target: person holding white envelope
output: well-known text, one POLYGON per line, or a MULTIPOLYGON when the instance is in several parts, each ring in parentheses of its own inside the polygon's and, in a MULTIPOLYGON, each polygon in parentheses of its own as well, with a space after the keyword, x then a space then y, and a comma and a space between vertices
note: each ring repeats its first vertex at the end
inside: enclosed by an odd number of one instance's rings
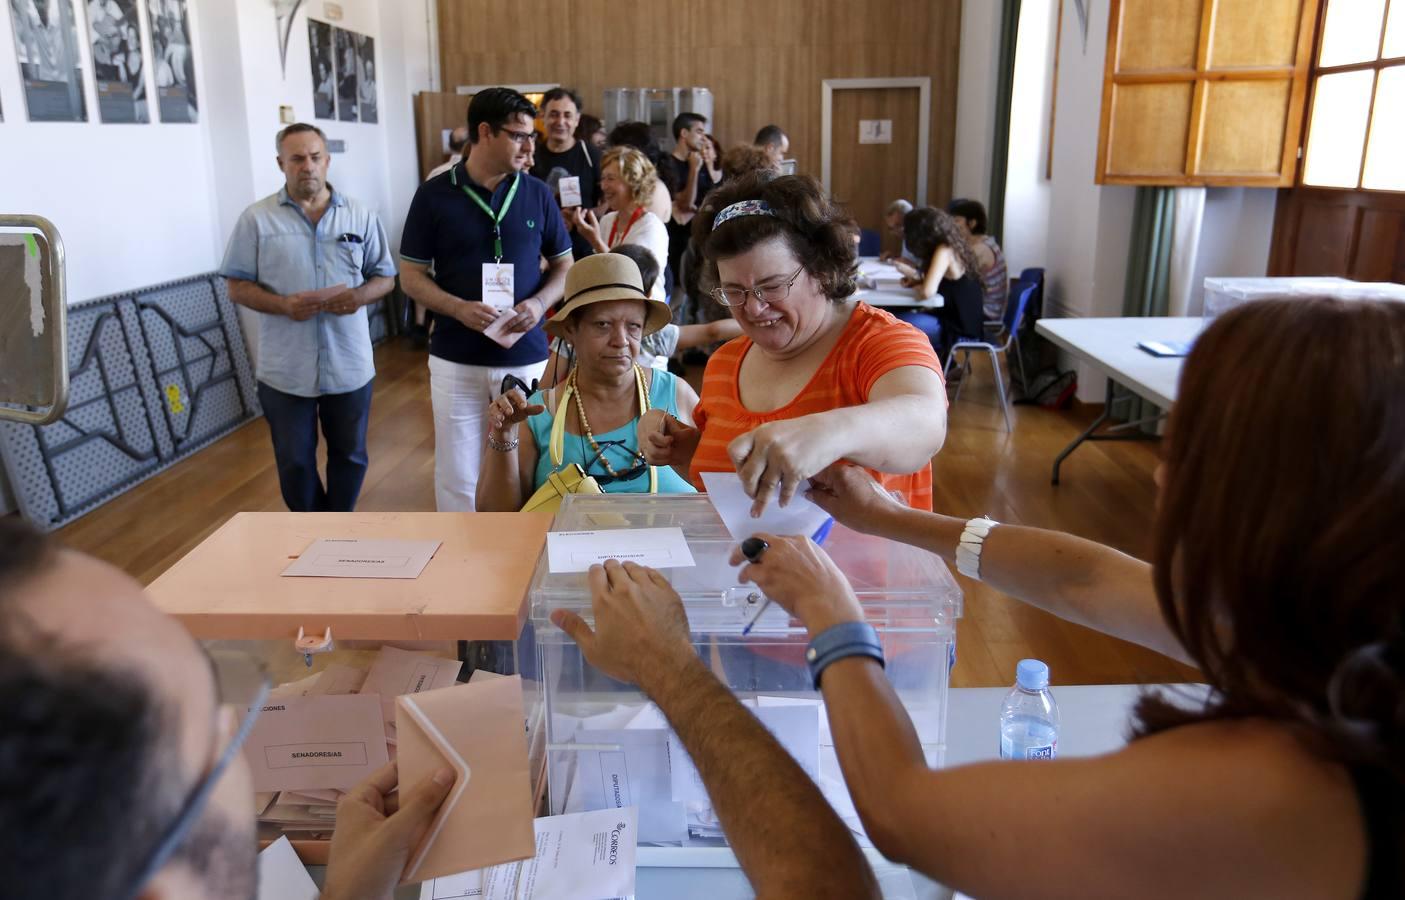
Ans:
POLYGON ((227 281, 231 300, 257 313, 256 372, 259 396, 270 430, 283 499, 291 511, 353 511, 368 465, 366 437, 375 371, 366 308, 392 290, 396 271, 385 232, 374 211, 334 189, 327 179, 330 160, 323 133, 313 125, 293 124, 278 133, 275 143, 286 186, 244 210, 231 235, 220 271, 227 281), (317 449, 319 420, 328 451, 325 487, 318 472, 317 449))
POLYGON ((429 367, 435 431, 435 492, 438 511, 473 511, 486 429, 486 410, 508 374, 528 384, 542 376, 548 355, 547 340, 540 321, 561 296, 567 271, 573 262, 572 249, 555 197, 545 183, 527 173, 536 139, 533 104, 510 88, 492 88, 476 93, 468 107, 471 152, 462 164, 418 187, 407 217, 401 241, 402 285, 408 294, 432 313, 429 367))
MULTIPOLYGON (((180 624, 154 607, 135 580, 104 562, 60 548, 22 521, 0 519, 0 690, 8 700, 0 709, 0 834, 0 897, 43 897, 47 900, 254 900, 258 887, 254 794, 242 743, 267 702, 268 681, 250 658, 218 652, 209 656, 180 624)), ((457 778, 451 767, 434 770, 412 784, 400 786, 393 762, 352 788, 339 803, 322 900, 388 900, 457 778)))

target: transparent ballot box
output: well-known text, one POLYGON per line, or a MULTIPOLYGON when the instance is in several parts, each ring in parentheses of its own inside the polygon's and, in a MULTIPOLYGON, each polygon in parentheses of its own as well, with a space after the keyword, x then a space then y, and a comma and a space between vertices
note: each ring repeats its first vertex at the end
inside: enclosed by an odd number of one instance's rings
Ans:
MULTIPOLYGON (((697 773, 657 708, 637 688, 619 683, 589 666, 566 634, 548 621, 554 609, 569 609, 594 623, 586 574, 551 574, 545 555, 538 563, 531 587, 531 616, 545 708, 548 797, 551 814, 638 805, 642 865, 694 866, 726 849, 726 841, 697 773)), ((741 632, 766 604, 755 585, 740 583, 728 559, 736 543, 705 495, 573 495, 566 498, 551 530, 559 532, 678 527, 686 539, 696 566, 662 571, 683 599, 696 652, 773 733, 817 783, 862 844, 871 847, 844 786, 821 697, 813 687, 803 656, 809 639, 802 625, 777 604, 769 605, 748 635, 741 632)), ((834 526, 823 545, 853 585, 869 622, 879 631, 886 659, 886 673, 913 721, 930 766, 943 764, 949 676, 962 600, 959 587, 941 559, 925 551, 834 526)))
MULTIPOLYGON (((543 801, 544 736, 532 630, 527 620, 527 589, 552 516, 545 513, 239 513, 148 586, 157 606, 178 619, 218 662, 232 657, 260 668, 273 689, 263 715, 286 699, 376 693, 381 703, 351 698, 360 727, 381 725, 387 758, 395 758, 394 695, 451 686, 485 670, 495 674, 523 674, 524 708, 537 806, 543 801), (283 574, 317 540, 440 542, 417 577, 295 577, 283 574)), ((339 789, 291 783, 256 796, 262 841, 287 835, 305 863, 325 864, 339 789)), ((311 729, 330 744, 342 740, 342 711, 323 708, 333 734, 311 729)), ((355 742, 357 761, 368 767, 381 751, 355 742)), ((246 758, 257 750, 246 744, 246 758)))

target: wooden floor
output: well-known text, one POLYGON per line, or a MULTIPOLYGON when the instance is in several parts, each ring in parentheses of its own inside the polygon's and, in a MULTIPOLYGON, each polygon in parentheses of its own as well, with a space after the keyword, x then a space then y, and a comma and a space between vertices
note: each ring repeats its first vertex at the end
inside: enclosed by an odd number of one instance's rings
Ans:
MULTIPOLYGON (((1096 410, 1057 412, 1016 406, 1014 434, 1005 433, 988 369, 977 368, 959 403, 951 410, 948 443, 935 461, 936 509, 960 517, 987 514, 998 520, 1068 530, 1143 557, 1149 545, 1156 445, 1143 443, 1086 444, 1064 465, 1062 486, 1050 486, 1049 471, 1054 454, 1087 425, 1096 410)), ((147 584, 238 511, 283 510, 267 427, 261 418, 57 532, 64 543, 110 561, 147 584)), ((958 661, 952 678, 955 686, 994 686, 1012 684, 1017 660, 1031 655, 1049 663, 1055 684, 1183 681, 1196 673, 1159 655, 1058 620, 958 576, 966 590, 965 612, 958 631, 958 661)), ((370 465, 358 509, 381 511, 433 510, 433 433, 425 352, 394 339, 376 350, 377 372, 369 438, 370 465)))

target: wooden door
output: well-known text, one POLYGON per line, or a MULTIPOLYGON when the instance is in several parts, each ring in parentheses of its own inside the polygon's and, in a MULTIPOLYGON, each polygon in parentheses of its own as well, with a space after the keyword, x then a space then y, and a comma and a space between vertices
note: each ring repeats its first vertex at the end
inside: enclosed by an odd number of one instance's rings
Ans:
POLYGON ((861 227, 884 234, 884 210, 891 201, 901 198, 920 206, 926 198, 916 198, 918 157, 919 89, 915 87, 885 88, 834 89, 831 124, 831 184, 834 198, 846 205, 861 227), (861 128, 869 129, 866 139, 888 140, 880 143, 862 142, 861 128))

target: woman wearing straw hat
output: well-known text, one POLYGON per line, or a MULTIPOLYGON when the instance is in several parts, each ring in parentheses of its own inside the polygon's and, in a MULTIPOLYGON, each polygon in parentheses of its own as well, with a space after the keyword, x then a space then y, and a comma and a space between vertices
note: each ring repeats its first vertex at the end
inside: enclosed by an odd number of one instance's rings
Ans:
POLYGON ((508 390, 489 406, 487 446, 477 490, 477 509, 484 511, 514 511, 523 507, 554 473, 575 464, 606 493, 692 493, 695 489, 671 467, 650 467, 636 446, 639 416, 653 407, 689 423, 698 397, 690 386, 666 371, 642 368, 636 362, 641 338, 671 321, 667 303, 650 298, 644 291, 638 266, 627 256, 609 253, 584 258, 569 269, 563 305, 544 325, 549 335, 569 341, 575 347, 575 365, 560 386, 525 397, 522 390, 508 390))

